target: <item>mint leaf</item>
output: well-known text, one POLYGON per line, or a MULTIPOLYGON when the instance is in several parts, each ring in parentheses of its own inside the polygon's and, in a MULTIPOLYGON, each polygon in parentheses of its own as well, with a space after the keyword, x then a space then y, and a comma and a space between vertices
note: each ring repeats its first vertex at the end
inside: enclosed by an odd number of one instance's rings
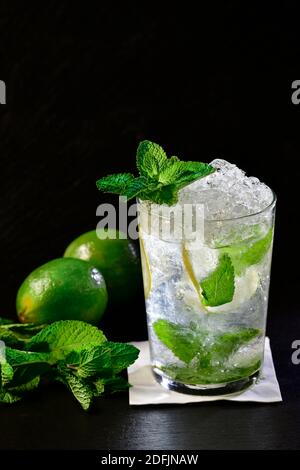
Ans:
POLYGON ((188 365, 183 367, 174 364, 170 364, 161 369, 167 372, 172 378, 193 384, 221 383, 227 381, 238 379, 251 374, 258 370, 260 366, 260 357, 249 358, 249 364, 238 367, 227 362, 230 356, 236 352, 240 347, 261 336, 262 332, 258 329, 250 328, 239 329, 226 333, 213 335, 207 331, 201 331, 198 326, 189 327, 169 322, 161 319, 157 321, 153 324, 153 328, 158 337, 173 353, 177 357, 188 365))
POLYGON ((14 372, 12 366, 7 362, 6 355, 6 348, 5 346, 2 342, 0 345, 0 387, 6 386, 12 379, 14 374, 14 372))
POLYGON ((41 330, 48 325, 42 324, 38 325, 31 323, 10 323, 12 322, 5 324, 0 324, 0 328, 8 330, 13 331, 17 334, 21 334, 27 337, 30 337, 37 333, 41 330))
POLYGON ((113 342, 108 342, 104 344, 109 350, 111 359, 112 369, 114 372, 116 374, 124 369, 125 369, 137 359, 139 355, 139 349, 134 346, 130 344, 113 342))
POLYGON ((25 393, 29 392, 35 389, 39 386, 40 381, 40 377, 38 376, 36 377, 30 381, 17 386, 12 387, 10 386, 8 390, 12 393, 16 395, 21 395, 25 393))
POLYGON ((181 188, 189 184, 214 172, 216 170, 210 165, 205 163, 199 162, 193 162, 189 161, 187 162, 181 162, 185 164, 184 165, 181 173, 178 178, 177 183, 178 187, 181 188))
POLYGON ((153 328, 155 333, 161 342, 171 350, 175 356, 176 356, 185 363, 189 363, 197 353, 199 350, 200 345, 199 343, 199 339, 195 333, 190 328, 161 319, 153 323, 153 328))
POLYGON ((157 204, 166 204, 170 206, 177 203, 178 199, 178 191, 176 185, 172 184, 164 186, 156 190, 154 190, 146 191, 141 194, 141 198, 147 200, 149 200, 157 204))
POLYGON ((6 351, 6 357, 8 362, 14 367, 19 367, 23 365, 42 363, 41 362, 49 363, 50 357, 49 353, 40 352, 24 351, 13 349, 7 346, 6 351))
POLYGON ((174 380, 194 385, 218 384, 223 383, 230 382, 248 377, 250 376, 259 370, 261 366, 261 360, 257 359, 253 360, 250 360, 248 366, 229 368, 210 367, 204 368, 198 368, 190 366, 184 367, 180 367, 176 365, 170 364, 162 368, 163 371, 174 380))
POLYGON ((11 404, 21 400, 21 397, 17 395, 15 395, 6 390, 0 390, 0 403, 11 404))
POLYGON ((8 329, 5 329, 0 326, 0 340, 6 342, 4 343, 8 346, 21 347, 23 347, 24 343, 24 341, 23 340, 18 338, 14 333, 8 329))
POLYGON ((20 348, 24 347, 25 343, 28 342, 31 337, 36 334, 42 329, 43 329, 45 325, 21 324, 17 324, 11 323, 9 324, 4 324, 0 325, 0 340, 5 341, 6 345, 20 348))
POLYGON ((99 396, 103 395, 105 389, 104 380, 102 379, 98 379, 94 382, 93 383, 94 387, 93 394, 95 397, 99 397, 99 396))
POLYGON ((109 370, 111 367, 111 356, 110 351, 107 347, 98 346, 78 351, 73 351, 67 355, 67 356, 60 366, 63 365, 67 369, 82 378, 92 377, 102 372, 106 369, 109 370))
POLYGON ((144 176, 148 178, 154 178, 158 179, 158 176, 160 172, 164 167, 167 161, 167 156, 163 149, 159 145, 147 140, 140 142, 137 151, 136 159, 137 167, 141 176, 144 176))
POLYGON ((106 341, 103 345, 78 351, 73 351, 69 354, 67 356, 64 361, 60 362, 60 366, 63 366, 82 378, 88 378, 100 373, 104 374, 104 377, 108 375, 116 374, 125 369, 136 360, 139 354, 139 350, 134 346, 129 344, 110 342, 106 341))
POLYGON ((178 191, 187 185, 198 179, 208 175, 214 171, 214 168, 207 164, 198 162, 188 162, 180 161, 175 157, 171 157, 160 174, 159 176, 159 180, 164 186, 157 191, 147 193, 148 197, 154 202, 160 204, 165 203, 169 205, 175 204, 178 200, 178 191))
POLYGON ((51 373, 51 366, 47 363, 41 362, 39 363, 31 363, 27 365, 24 364, 19 366, 14 367, 14 375, 12 380, 9 385, 11 387, 19 387, 36 379, 37 377, 46 376, 51 373))
POLYGON ((216 269, 200 282, 200 284, 202 291, 203 301, 204 305, 212 307, 222 305, 229 302, 233 299, 235 285, 234 284, 234 269, 229 255, 225 253, 221 255, 216 269))
POLYGON ((181 176, 184 170, 185 162, 178 160, 177 157, 171 157, 171 158, 167 160, 161 172, 159 173, 158 178, 159 182, 165 185, 167 185, 176 182, 180 176, 181 176))
POLYGON ((11 321, 13 320, 11 320, 7 318, 0 317, 0 325, 5 325, 14 323, 11 321))
POLYGON ((73 320, 61 320, 53 323, 45 328, 30 340, 30 341, 26 346, 26 350, 51 352, 51 361, 56 362, 57 360, 64 359, 71 351, 84 349, 88 346, 96 346, 100 345, 106 341, 106 338, 101 330, 96 327, 81 321, 73 320))
POLYGON ((139 195, 139 194, 145 190, 147 190, 150 185, 149 181, 146 177, 142 176, 141 176, 137 178, 134 178, 120 194, 127 197, 128 200, 139 195))
POLYGON ((166 204, 170 206, 177 203, 178 199, 178 193, 177 189, 175 185, 167 185, 155 190, 146 190, 142 193, 140 194, 140 198, 143 200, 147 200, 152 202, 156 204, 166 204))
POLYGON ((114 393, 121 392, 126 390, 131 386, 126 379, 120 376, 116 377, 110 378, 104 379, 103 382, 105 389, 105 393, 114 393))
POLYGON ((76 399, 81 405, 84 410, 88 410, 91 406, 94 395, 92 385, 83 379, 77 377, 71 373, 66 372, 60 376, 58 380, 64 383, 71 391, 76 399))
POLYGON ((118 174, 109 175, 98 180, 96 183, 97 188, 102 191, 112 193, 118 194, 122 194, 126 189, 130 183, 134 180, 134 176, 129 173, 122 173, 118 174))
POLYGON ((167 162, 164 168, 159 175, 159 181, 164 184, 169 184, 171 183, 176 184, 177 190, 196 180, 212 173, 215 171, 213 167, 207 164, 201 162, 181 161, 176 158, 178 157, 171 157, 167 162))
POLYGON ((261 333, 260 330, 252 328, 247 328, 233 332, 224 333, 220 335, 218 335, 211 349, 212 354, 217 355, 222 359, 226 358, 239 349, 243 345, 258 337, 261 333))
POLYGON ((160 340, 183 362, 188 363, 197 356, 197 367, 204 368, 210 367, 213 362, 222 363, 233 353, 239 349, 243 345, 260 336, 262 331, 252 328, 248 328, 240 329, 226 333, 213 335, 209 332, 200 330, 199 327, 186 326, 170 322, 166 320, 160 319, 153 324, 154 331, 160 340))
POLYGON ((262 238, 258 240, 250 241, 249 240, 242 243, 222 248, 221 251, 230 255, 235 271, 238 275, 242 274, 246 268, 252 265, 257 264, 261 261, 268 251, 271 246, 273 237, 273 230, 274 229, 270 228, 266 235, 262 238))
POLYGON ((93 392, 95 397, 98 397, 104 394, 109 394, 121 392, 128 390, 128 389, 131 385, 128 383, 126 379, 120 376, 108 378, 101 379, 97 379, 94 383, 93 381, 94 388, 94 392, 93 392))
POLYGON ((6 355, 8 363, 12 366, 14 373, 10 386, 18 386, 31 381, 38 376, 46 374, 47 372, 51 370, 50 357, 48 353, 41 353, 25 351, 21 351, 10 348, 6 348, 6 355))
POLYGON ((3 387, 7 385, 13 379, 14 373, 12 366, 6 362, 7 363, 1 363, 1 386, 3 387))

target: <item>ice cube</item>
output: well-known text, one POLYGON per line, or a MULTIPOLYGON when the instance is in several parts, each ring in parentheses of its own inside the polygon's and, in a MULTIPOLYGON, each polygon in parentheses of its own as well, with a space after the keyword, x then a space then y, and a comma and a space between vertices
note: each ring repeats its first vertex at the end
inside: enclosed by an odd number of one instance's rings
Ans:
POLYGON ((215 172, 190 184, 181 190, 179 200, 181 204, 189 203, 200 203, 204 204, 205 218, 209 220, 221 220, 235 218, 256 213, 268 206, 273 201, 273 194, 270 188, 260 181, 255 177, 247 177, 244 171, 240 169, 235 165, 221 159, 215 159, 210 163, 216 170, 215 172))

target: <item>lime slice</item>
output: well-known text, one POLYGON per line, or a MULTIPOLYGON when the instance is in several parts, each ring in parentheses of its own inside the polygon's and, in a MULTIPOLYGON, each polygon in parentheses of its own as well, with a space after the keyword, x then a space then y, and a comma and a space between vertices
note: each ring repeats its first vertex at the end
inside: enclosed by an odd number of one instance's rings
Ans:
MULTIPOLYGON (((198 275, 195 273, 195 269, 199 270, 204 269, 203 264, 205 264, 204 254, 203 259, 202 267, 197 267, 198 263, 201 265, 199 256, 197 252, 190 253, 185 244, 183 244, 182 253, 183 264, 186 272, 196 293, 200 303, 201 312, 212 313, 229 313, 234 311, 253 296, 259 286, 260 278, 256 266, 251 266, 246 269, 243 275, 235 278, 235 289, 232 301, 216 307, 204 306, 202 295, 201 283, 198 279, 198 275)), ((215 260, 213 258, 210 262, 210 267, 215 260)), ((217 259, 217 252, 216 255, 216 260, 217 259)))
POLYGON ((184 244, 182 250, 182 257, 184 266, 187 273, 194 287, 200 298, 201 293, 200 290, 200 286, 193 269, 189 254, 189 253, 187 249, 184 244))
POLYGON ((182 248, 182 258, 184 267, 187 274, 198 296, 200 303, 200 304, 203 309, 201 298, 201 292, 200 285, 196 277, 191 261, 190 257, 189 252, 185 245, 183 243, 182 248))
POLYGON ((152 285, 152 279, 149 260, 147 256, 143 240, 140 233, 139 237, 140 243, 141 258, 142 270, 143 278, 144 292, 145 298, 146 300, 149 296, 151 291, 152 285))

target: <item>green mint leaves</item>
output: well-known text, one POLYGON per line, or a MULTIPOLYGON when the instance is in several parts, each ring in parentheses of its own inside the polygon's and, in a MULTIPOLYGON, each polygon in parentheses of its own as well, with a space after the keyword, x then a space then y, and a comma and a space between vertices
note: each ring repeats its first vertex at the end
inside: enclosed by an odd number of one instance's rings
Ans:
POLYGON ((199 350, 200 345, 199 343, 199 339, 192 330, 183 326, 161 319, 156 321, 153 325, 153 329, 157 336, 174 354, 177 357, 184 362, 189 363, 199 350))
POLYGON ((0 368, 1 366, 0 383, 1 387, 4 386, 12 379, 13 375, 13 370, 11 366, 7 361, 6 356, 5 346, 2 342, 0 349, 0 368))
POLYGON ((137 196, 144 200, 148 200, 154 203, 172 205, 176 203, 178 199, 178 191, 188 184, 213 172, 214 168, 207 164, 200 162, 181 161, 175 156, 168 158, 164 150, 158 144, 145 140, 140 143, 137 150, 136 162, 139 176, 135 177, 129 173, 110 175, 99 179, 96 184, 99 190, 122 195, 130 199, 137 196))
POLYGON ((147 140, 140 142, 137 151, 136 158, 136 162, 140 175, 149 178, 157 179, 165 167, 168 160, 167 156, 164 150, 157 144, 147 140))
POLYGON ((214 271, 201 281, 201 285, 203 300, 204 305, 213 307, 214 306, 219 306, 232 301, 234 293, 235 286, 234 281, 234 269, 229 255, 225 253, 220 256, 219 260, 218 265, 214 271))
POLYGON ((89 377, 96 376, 98 372, 103 371, 111 367, 111 360, 110 353, 109 349, 106 349, 101 346, 89 347, 89 348, 77 351, 76 350, 71 352, 66 356, 65 360, 59 363, 60 369, 65 371, 71 372, 75 375, 81 378, 85 379, 89 377))
POLYGON ((192 385, 196 385, 200 384, 204 385, 209 384, 218 384, 231 382, 245 378, 246 378, 257 372, 261 366, 261 359, 256 358, 244 366, 232 368, 225 368, 221 369, 217 367, 195 368, 192 366, 180 367, 174 364, 170 364, 162 368, 165 373, 174 380, 192 385))
MULTIPOLYGON (((38 387, 43 380, 61 382, 71 391, 84 410, 89 409, 95 397, 99 397, 105 393, 111 393, 127 389, 130 384, 119 374, 138 358, 139 350, 130 344, 108 342, 102 331, 91 325, 80 321, 65 320, 67 321, 59 321, 47 326, 39 327, 40 331, 18 344, 19 349, 14 349, 6 346, 4 342, 0 343, 0 403, 12 403, 21 399, 25 394, 38 387)), ((32 333, 32 325, 23 325, 20 330, 32 333)), ((4 320, 0 327, 9 326, 4 320)))
POLYGON ((65 371, 59 375, 58 380, 67 386, 73 394, 76 399, 80 404, 82 406, 83 410, 87 411, 90 407, 92 403, 94 396, 95 396, 94 391, 92 386, 89 382, 79 378, 73 374, 65 371))
POLYGON ((163 319, 159 319, 153 325, 154 331, 158 338, 167 348, 171 350, 176 357, 185 363, 184 367, 173 364, 168 365, 164 370, 174 379, 182 380, 189 383, 221 383, 230 379, 233 380, 249 375, 249 371, 252 373, 259 369, 260 365, 260 358, 257 357, 249 359, 249 364, 245 364, 240 368, 233 366, 228 366, 227 362, 231 355, 235 353, 242 346, 257 338, 261 335, 261 331, 253 328, 243 328, 230 332, 221 334, 217 333, 212 337, 210 333, 201 330, 194 325, 186 326, 173 323, 163 319))
POLYGON ((51 357, 53 361, 64 358, 68 353, 74 350, 82 349, 87 346, 91 347, 99 345, 106 341, 106 338, 101 330, 94 326, 80 321, 66 320, 58 321, 45 328, 31 339, 26 348, 27 350, 36 351, 43 351, 51 353, 51 357))
POLYGON ((206 331, 201 331, 192 325, 186 326, 161 319, 156 321, 153 325, 154 332, 162 343, 170 349, 177 358, 188 364, 195 358, 201 361, 203 367, 203 359, 205 359, 204 364, 208 364, 215 360, 221 360, 222 362, 243 345, 247 343, 260 335, 260 330, 251 328, 239 329, 235 331, 221 334, 216 334, 212 341, 207 341, 209 335, 206 331))
POLYGON ((4 341, 7 346, 17 347, 22 348, 26 343, 30 341, 30 338, 39 332, 45 325, 23 324, 13 323, 9 320, 0 317, 0 340, 4 341))
POLYGON ((97 185, 98 189, 104 192, 119 194, 123 194, 124 192, 130 185, 135 179, 133 175, 129 173, 122 173, 120 174, 109 175, 97 181, 97 185))
POLYGON ((206 307, 214 307, 226 304, 232 301, 235 291, 235 276, 242 276, 247 268, 253 265, 260 263, 271 247, 273 236, 273 230, 271 227, 268 232, 262 238, 258 239, 250 240, 219 249, 219 258, 217 267, 205 278, 199 281, 195 276, 189 257, 188 251, 184 248, 183 251, 183 259, 185 267, 198 294, 201 302, 206 307))
POLYGON ((272 243, 273 235, 273 230, 274 229, 270 228, 266 235, 258 240, 250 241, 246 241, 243 243, 237 244, 227 247, 221 249, 221 252, 224 252, 230 255, 236 274, 240 275, 244 272, 246 268, 252 265, 257 264, 261 261, 268 251, 272 243))

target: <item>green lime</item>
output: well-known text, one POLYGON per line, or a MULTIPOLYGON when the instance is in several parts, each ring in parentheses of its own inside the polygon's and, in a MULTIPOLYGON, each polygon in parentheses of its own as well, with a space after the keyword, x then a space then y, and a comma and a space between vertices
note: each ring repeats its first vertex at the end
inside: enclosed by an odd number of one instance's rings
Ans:
POLYGON ((102 272, 108 288, 109 300, 115 303, 122 303, 127 301, 132 298, 137 291, 141 278, 140 267, 140 263, 135 244, 130 240, 118 237, 125 236, 124 233, 115 229, 103 229, 101 230, 94 230, 83 234, 74 240, 67 248, 63 257, 71 257, 89 261, 102 272), (96 235, 100 235, 100 238, 96 235))
POLYGON ((68 319, 85 321, 96 324, 101 318, 105 310, 107 303, 107 291, 105 281, 100 271, 91 264, 87 262, 74 259, 60 258, 51 261, 34 270, 24 281, 17 292, 16 306, 19 319, 22 323, 50 323, 55 321, 68 319))

